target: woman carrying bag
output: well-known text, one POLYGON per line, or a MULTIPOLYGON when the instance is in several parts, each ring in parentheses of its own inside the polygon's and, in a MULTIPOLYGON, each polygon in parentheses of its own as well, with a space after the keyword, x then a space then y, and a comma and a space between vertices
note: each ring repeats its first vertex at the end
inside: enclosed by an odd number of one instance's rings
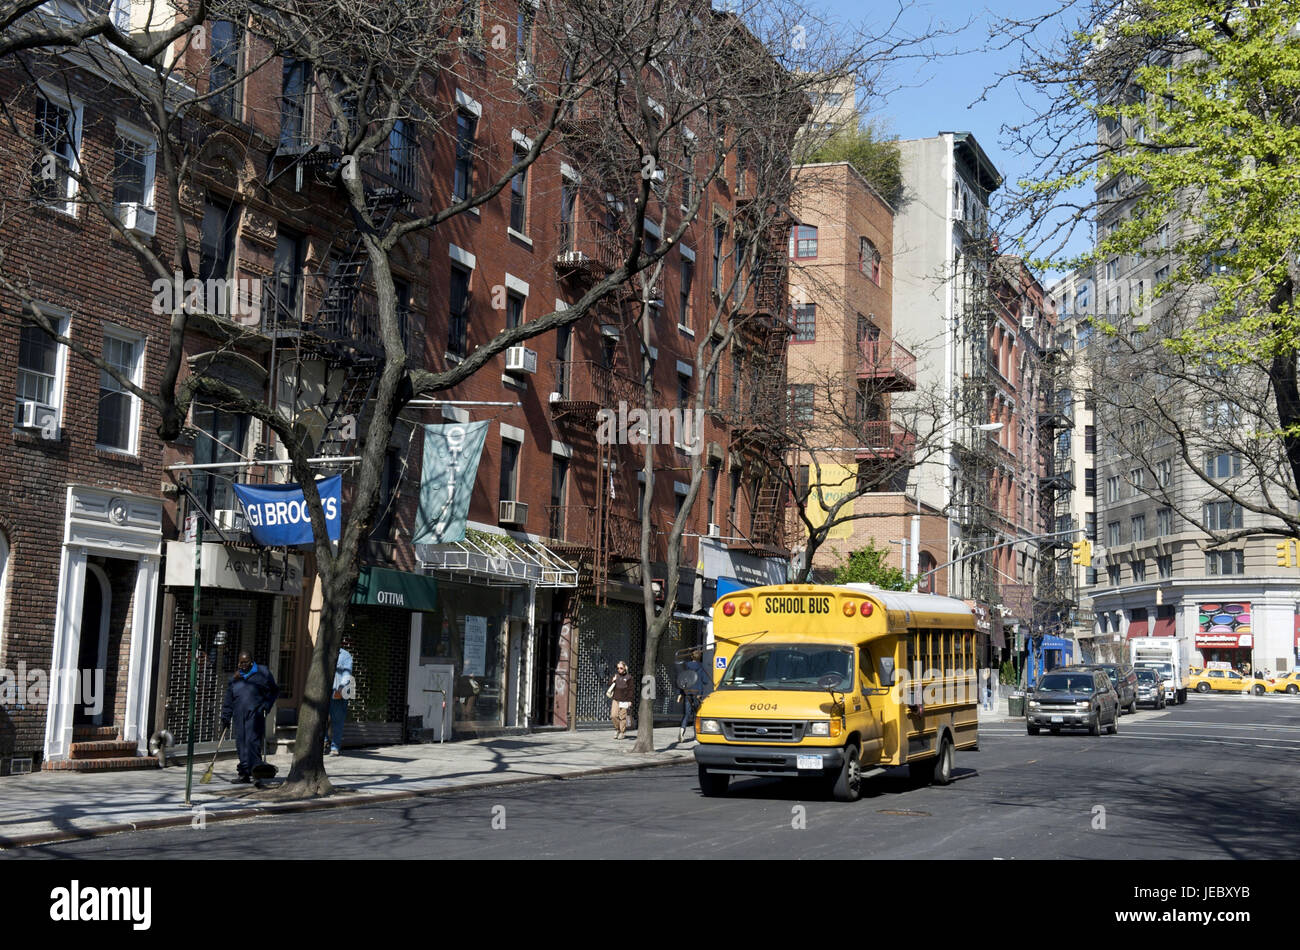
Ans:
POLYGON ((629 672, 625 662, 621 661, 617 664, 617 670, 606 691, 607 697, 611 699, 611 717, 614 727, 616 740, 625 738, 632 703, 635 699, 635 682, 629 672))

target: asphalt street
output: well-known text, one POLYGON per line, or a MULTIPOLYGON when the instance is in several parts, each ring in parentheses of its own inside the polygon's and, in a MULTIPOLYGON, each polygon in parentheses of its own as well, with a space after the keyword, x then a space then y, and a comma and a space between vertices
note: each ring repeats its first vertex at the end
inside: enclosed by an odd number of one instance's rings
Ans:
POLYGON ((735 780, 725 798, 701 798, 693 766, 674 766, 615 775, 450 794, 422 799, 168 830, 148 831, 0 853, 0 860, 43 858, 477 858, 788 858, 1189 859, 1294 858, 1300 845, 1300 698, 1192 695, 1186 705, 1121 718, 1119 736, 1090 737, 1081 733, 1030 737, 1017 721, 993 722, 981 729, 981 751, 957 754, 957 781, 945 788, 916 785, 902 770, 874 780, 866 797, 854 804, 832 803, 804 784, 772 780, 735 780))

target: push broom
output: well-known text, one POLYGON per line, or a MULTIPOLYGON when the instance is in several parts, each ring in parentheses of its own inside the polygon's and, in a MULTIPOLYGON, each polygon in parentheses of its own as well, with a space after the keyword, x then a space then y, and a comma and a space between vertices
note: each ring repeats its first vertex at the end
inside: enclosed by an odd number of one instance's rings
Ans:
POLYGON ((201 778, 199 783, 205 785, 211 783, 213 778, 215 763, 220 752, 223 744, 230 730, 228 726, 220 738, 218 744, 217 749, 209 766, 201 778))

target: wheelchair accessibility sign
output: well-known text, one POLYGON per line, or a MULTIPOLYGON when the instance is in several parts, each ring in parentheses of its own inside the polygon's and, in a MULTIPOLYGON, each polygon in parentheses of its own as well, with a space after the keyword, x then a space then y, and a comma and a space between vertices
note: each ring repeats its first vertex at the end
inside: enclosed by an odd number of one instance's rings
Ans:
POLYGON ((720 656, 715 658, 715 668, 720 669, 725 669, 727 664, 727 658, 720 656))

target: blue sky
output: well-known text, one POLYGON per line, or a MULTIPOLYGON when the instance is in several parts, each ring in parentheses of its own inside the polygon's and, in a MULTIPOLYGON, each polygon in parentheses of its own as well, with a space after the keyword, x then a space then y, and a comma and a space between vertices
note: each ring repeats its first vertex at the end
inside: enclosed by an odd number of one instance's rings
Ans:
MULTIPOLYGON (((1019 48, 991 49, 990 30, 1004 17, 1024 19, 1058 8, 1058 0, 988 0, 983 4, 946 0, 914 0, 899 25, 902 30, 913 34, 925 32, 930 21, 958 33, 934 41, 940 55, 924 60, 916 59, 900 62, 883 78, 887 93, 883 100, 870 103, 872 114, 885 131, 900 138, 929 137, 941 131, 972 131, 1008 183, 1031 173, 1033 162, 1008 150, 1001 131, 1003 124, 1027 120, 1033 112, 1026 102, 1034 92, 1007 82, 985 94, 984 89, 1019 59, 1019 48)), ((811 0, 835 20, 859 26, 868 15, 878 25, 899 0, 811 0)), ((1070 245, 1079 251, 1087 247, 1087 237, 1080 228, 1070 245)))

